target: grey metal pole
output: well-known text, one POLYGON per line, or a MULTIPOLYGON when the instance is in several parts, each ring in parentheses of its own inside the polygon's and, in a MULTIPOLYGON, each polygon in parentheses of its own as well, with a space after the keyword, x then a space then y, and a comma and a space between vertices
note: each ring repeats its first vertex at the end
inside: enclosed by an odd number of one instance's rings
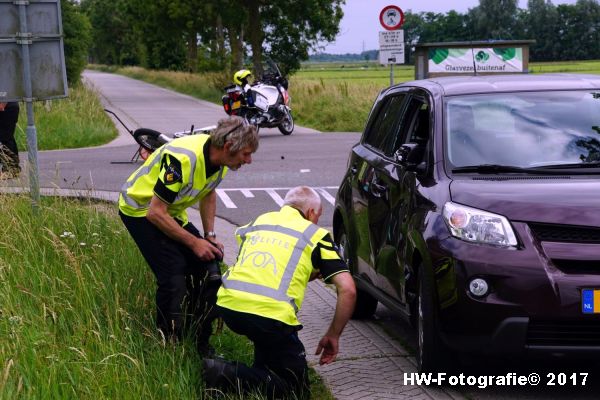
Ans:
POLYGON ((394 80, 393 65, 391 62, 390 67, 390 86, 393 86, 394 82, 394 80))
POLYGON ((27 127, 26 132, 28 147, 28 152, 30 188, 30 192, 34 213, 39 210, 40 195, 39 182, 39 168, 37 156, 37 136, 34 121, 31 74, 29 46, 32 42, 32 36, 29 32, 27 22, 26 5, 29 3, 19 2, 20 31, 17 35, 17 43, 22 45, 23 81, 27 114, 27 127))
POLYGON ((29 172, 30 186, 30 193, 32 201, 32 206, 36 212, 39 206, 40 198, 39 175, 39 167, 37 155, 38 151, 37 142, 37 134, 34 120, 33 105, 32 101, 28 101, 26 104, 28 124, 27 125, 26 132, 28 151, 29 172))

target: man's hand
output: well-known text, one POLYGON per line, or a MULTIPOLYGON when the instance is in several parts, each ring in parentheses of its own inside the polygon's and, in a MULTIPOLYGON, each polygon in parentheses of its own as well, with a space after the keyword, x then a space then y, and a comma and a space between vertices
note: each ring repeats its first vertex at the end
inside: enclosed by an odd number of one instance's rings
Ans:
POLYGON ((197 239, 194 243, 192 249, 195 255, 203 261, 211 261, 216 258, 221 259, 223 258, 223 254, 219 247, 207 240, 203 239, 197 239))
POLYGON ((222 251, 216 246, 207 240, 199 238, 188 232, 185 229, 178 225, 174 218, 168 214, 168 205, 161 200, 157 196, 153 196, 151 200, 146 218, 159 229, 168 236, 173 239, 182 243, 191 249, 197 257, 204 261, 211 261, 217 258, 222 259, 223 255, 222 251))
POLYGON ((322 279, 322 275, 321 275, 320 271, 316 270, 313 270, 311 273, 310 278, 309 276, 309 281, 312 281, 318 278, 321 279, 322 279))
POLYGON ((220 242, 214 238, 208 237, 205 239, 207 240, 212 244, 215 246, 224 254, 224 245, 220 242))
POLYGON ((335 361, 339 349, 338 342, 343 330, 350 318, 354 309, 356 297, 356 288, 352 277, 349 272, 342 272, 333 276, 331 279, 336 286, 338 299, 337 300, 335 313, 331 324, 327 332, 320 341, 317 348, 316 355, 321 354, 319 365, 328 364, 335 361))
POLYGON ((320 365, 328 364, 335 361, 339 349, 338 344, 338 338, 325 335, 320 341, 317 348, 315 355, 321 355, 319 362, 320 365))

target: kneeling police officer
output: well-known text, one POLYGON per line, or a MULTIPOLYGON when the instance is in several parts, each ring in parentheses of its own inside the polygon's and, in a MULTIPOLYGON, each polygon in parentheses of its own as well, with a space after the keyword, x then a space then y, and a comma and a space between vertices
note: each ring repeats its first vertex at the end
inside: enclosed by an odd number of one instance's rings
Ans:
POLYGON ((320 364, 327 364, 334 361, 338 352, 339 338, 354 309, 356 294, 354 282, 345 263, 340 257, 329 233, 316 225, 322 212, 321 197, 311 188, 303 186, 291 189, 285 197, 283 206, 279 211, 263 214, 247 225, 240 228, 235 232, 241 247, 236 264, 224 274, 222 287, 218 291, 217 303, 219 312, 230 329, 239 334, 247 336, 255 345, 253 367, 217 359, 203 359, 205 387, 228 391, 236 391, 240 388, 247 392, 259 390, 270 398, 294 396, 300 398, 309 396, 308 370, 304 347, 298 337, 298 331, 303 328, 296 316, 302 305, 308 281, 320 276, 328 283, 332 283, 336 286, 338 298, 335 313, 329 328, 318 344, 316 354, 321 354, 320 364))

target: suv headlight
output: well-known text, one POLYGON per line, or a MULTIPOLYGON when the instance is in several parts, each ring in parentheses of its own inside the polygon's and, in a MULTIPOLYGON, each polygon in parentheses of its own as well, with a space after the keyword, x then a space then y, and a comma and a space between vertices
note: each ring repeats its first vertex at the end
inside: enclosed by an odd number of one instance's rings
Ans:
POLYGON ((513 230, 507 219, 503 216, 473 208, 450 202, 447 202, 443 208, 443 216, 453 236, 469 242, 486 244, 505 247, 515 247, 517 244, 517 240, 513 230))

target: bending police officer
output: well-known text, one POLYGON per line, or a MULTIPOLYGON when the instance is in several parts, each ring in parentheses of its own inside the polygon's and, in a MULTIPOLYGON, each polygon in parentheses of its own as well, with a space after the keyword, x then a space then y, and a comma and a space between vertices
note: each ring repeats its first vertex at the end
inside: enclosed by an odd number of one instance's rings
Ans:
POLYGON ((217 240, 214 225, 216 210, 216 195, 215 190, 229 169, 236 170, 245 164, 251 163, 251 157, 258 147, 258 136, 255 128, 238 117, 229 117, 218 122, 217 128, 209 134, 192 135, 176 139, 156 150, 128 179, 122 188, 119 200, 119 215, 156 277, 157 287, 156 295, 157 325, 167 339, 180 339, 187 330, 195 333, 198 350, 203 355, 210 354, 212 349, 208 343, 212 332, 211 323, 215 316, 213 311, 217 290, 220 284, 220 272, 216 263, 223 258, 223 245, 217 240), (188 220, 186 209, 198 202, 204 235, 188 220))

